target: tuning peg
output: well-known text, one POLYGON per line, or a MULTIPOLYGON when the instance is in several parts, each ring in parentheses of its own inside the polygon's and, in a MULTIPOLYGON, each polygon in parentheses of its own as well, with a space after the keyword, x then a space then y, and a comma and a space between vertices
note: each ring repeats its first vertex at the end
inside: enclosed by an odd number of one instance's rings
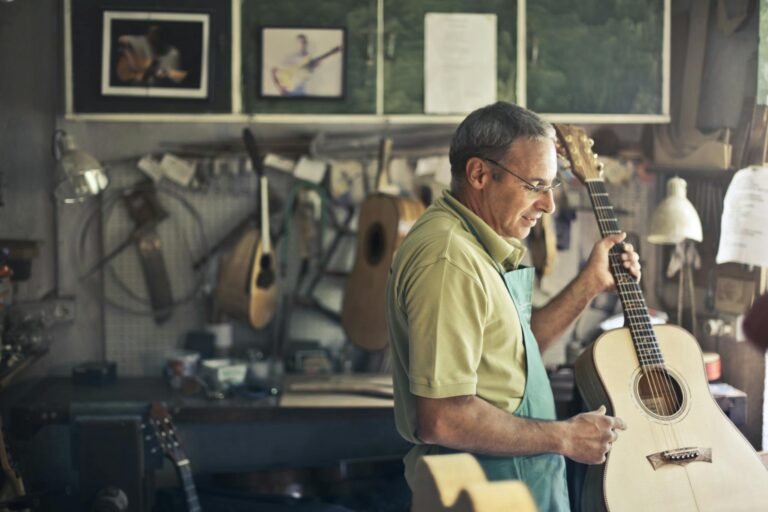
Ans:
POLYGON ((589 146, 592 147, 594 146, 594 140, 591 138, 589 138, 588 141, 589 146))

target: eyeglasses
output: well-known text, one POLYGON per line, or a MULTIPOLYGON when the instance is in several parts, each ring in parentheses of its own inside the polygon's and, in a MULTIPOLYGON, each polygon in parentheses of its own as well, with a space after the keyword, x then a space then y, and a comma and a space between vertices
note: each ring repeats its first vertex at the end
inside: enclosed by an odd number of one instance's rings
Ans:
POLYGON ((525 189, 530 192, 536 194, 543 194, 551 191, 559 187, 562 183, 559 179, 555 178, 550 185, 536 185, 523 178, 496 161, 488 158, 480 157, 481 159, 498 167, 517 178, 525 184, 525 189))

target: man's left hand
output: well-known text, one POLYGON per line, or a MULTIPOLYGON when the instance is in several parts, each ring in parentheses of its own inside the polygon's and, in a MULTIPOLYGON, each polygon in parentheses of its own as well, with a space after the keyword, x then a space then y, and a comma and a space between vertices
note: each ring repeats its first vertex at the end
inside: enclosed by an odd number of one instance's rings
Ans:
MULTIPOLYGON (((587 277, 592 284, 595 294, 610 290, 615 287, 615 282, 609 266, 609 251, 615 245, 623 242, 626 237, 626 233, 620 233, 622 234, 610 235, 597 242, 593 248, 586 266, 583 271, 584 276, 587 277)), ((631 244, 627 243, 622 245, 624 250, 621 255, 622 265, 639 282, 641 278, 641 266, 639 262, 639 255, 635 252, 634 248, 631 244)))

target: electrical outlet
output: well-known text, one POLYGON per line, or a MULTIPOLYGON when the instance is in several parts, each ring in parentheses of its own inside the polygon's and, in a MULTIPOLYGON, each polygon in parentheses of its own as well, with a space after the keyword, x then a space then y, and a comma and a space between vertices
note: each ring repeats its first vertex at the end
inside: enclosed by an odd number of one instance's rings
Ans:
POLYGON ((75 315, 75 297, 55 297, 38 301, 20 302, 15 304, 18 309, 25 317, 38 316, 44 326, 49 327, 74 321, 75 315))

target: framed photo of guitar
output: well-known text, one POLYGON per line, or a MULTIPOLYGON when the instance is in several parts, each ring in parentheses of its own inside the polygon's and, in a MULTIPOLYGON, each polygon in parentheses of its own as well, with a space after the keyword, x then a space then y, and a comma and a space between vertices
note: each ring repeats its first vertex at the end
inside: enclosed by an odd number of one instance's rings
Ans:
POLYGON ((210 13, 193 13, 105 10, 103 14, 102 66, 101 95, 158 97, 203 98, 208 97, 210 22, 210 13))
POLYGON ((261 75, 260 86, 260 96, 270 98, 343 98, 345 93, 345 29, 338 28, 263 27, 261 31, 260 50, 261 75))

